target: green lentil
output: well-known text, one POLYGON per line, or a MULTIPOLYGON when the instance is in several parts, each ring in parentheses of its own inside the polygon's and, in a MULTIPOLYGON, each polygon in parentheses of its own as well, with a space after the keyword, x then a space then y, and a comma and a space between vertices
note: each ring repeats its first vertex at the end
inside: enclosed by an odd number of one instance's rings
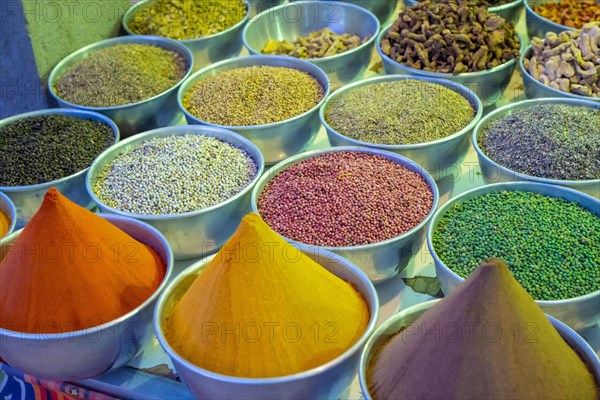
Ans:
POLYGON ((476 197, 455 205, 443 216, 433 235, 433 246, 440 259, 451 269, 465 279, 481 263, 488 258, 500 258, 506 261, 515 277, 526 290, 537 300, 560 300, 584 295, 600 289, 600 217, 573 202, 529 192, 509 191, 499 191, 476 197))
POLYGON ((23 118, 9 124, 0 127, 0 186, 24 186, 45 183, 66 177, 88 168, 94 159, 104 150, 115 142, 114 132, 109 125, 104 123, 70 116, 48 114, 23 118))
POLYGON ((247 13, 246 2, 238 0, 158 0, 150 6, 139 11, 129 24, 129 29, 137 34, 161 36, 177 40, 184 40, 200 38, 221 32, 231 27, 241 21, 247 13))
POLYGON ((244 151, 218 139, 199 135, 186 134, 186 135, 150 139, 125 151, 104 167, 100 173, 93 189, 95 194, 104 204, 119 210, 136 214, 151 215, 177 214, 199 210, 212 206, 233 197, 248 185, 256 175, 258 168, 254 160, 244 151))
POLYGON ((96 51, 86 58, 76 63, 63 74, 57 81, 55 85, 55 91, 59 97, 74 104, 90 107, 109 107, 135 103, 153 97, 166 91, 179 82, 186 74, 188 67, 184 59, 178 53, 155 46, 136 44, 121 44, 96 51))
POLYGON ((441 139, 462 130, 474 119, 475 110, 468 100, 459 94, 441 85, 415 80, 400 80, 366 85, 355 89, 329 103, 325 113, 326 122, 336 131, 355 140, 371 143, 393 145, 425 143, 441 139))
POLYGON ((283 121, 299 115, 309 110, 319 103, 324 95, 324 89, 316 79, 307 73, 292 68, 265 66, 248 67, 231 69, 206 78, 196 83, 184 97, 183 105, 191 114, 200 119, 215 124, 229 126, 247 126, 267 124, 283 121))
POLYGON ((499 164, 517 172, 537 177, 562 180, 581 180, 600 179, 600 109, 594 109, 589 107, 560 104, 543 104, 515 111, 492 121, 485 127, 478 143, 486 155, 499 164))

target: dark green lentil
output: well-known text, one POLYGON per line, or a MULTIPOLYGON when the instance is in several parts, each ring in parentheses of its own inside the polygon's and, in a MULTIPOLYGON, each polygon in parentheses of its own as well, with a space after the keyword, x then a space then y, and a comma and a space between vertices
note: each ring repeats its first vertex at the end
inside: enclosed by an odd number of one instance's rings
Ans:
POLYGON ((444 215, 433 235, 433 246, 440 259, 451 269, 464 279, 483 261, 490 258, 500 258, 506 261, 517 280, 536 300, 555 300, 572 298, 600 290, 600 217, 573 202, 529 192, 500 191, 476 197, 455 205, 444 215))
POLYGON ((184 59, 178 53, 155 46, 138 44, 121 44, 96 51, 86 58, 76 63, 63 74, 57 81, 55 85, 55 91, 59 97, 71 103, 89 107, 108 107, 136 103, 161 94, 175 85, 185 76, 188 68, 184 59))
POLYGON ((326 122, 336 131, 353 139, 371 143, 391 145, 413 144, 429 142, 441 139, 462 130, 473 120, 475 113, 473 107, 465 97, 441 85, 415 80, 400 80, 367 85, 355 89, 329 103, 325 113, 326 122))
POLYGON ((184 107, 193 115, 200 119, 215 124, 229 126, 249 126, 273 123, 293 118, 306 112, 318 104, 324 96, 324 89, 316 79, 307 73, 291 68, 267 66, 254 66, 231 69, 206 78, 196 83, 184 97, 183 102, 184 107))
POLYGON ((94 186, 94 192, 102 202, 116 209, 136 214, 155 215, 177 214, 199 210, 215 205, 232 197, 245 188, 256 175, 258 167, 253 159, 244 151, 230 144, 215 138, 188 134, 186 135, 150 139, 125 151, 103 168, 94 186))
POLYGON ((562 180, 581 180, 600 179, 600 110, 588 107, 559 104, 543 104, 516 111, 492 121, 484 129, 479 141, 480 146, 486 155, 501 165, 518 172, 537 177, 562 180))
POLYGON ((45 183, 72 175, 89 167, 93 160, 104 150, 113 144, 115 140, 114 133, 109 125, 99 122, 73 117, 61 115, 42 115, 17 120, 0 128, 0 186, 24 186, 45 183))

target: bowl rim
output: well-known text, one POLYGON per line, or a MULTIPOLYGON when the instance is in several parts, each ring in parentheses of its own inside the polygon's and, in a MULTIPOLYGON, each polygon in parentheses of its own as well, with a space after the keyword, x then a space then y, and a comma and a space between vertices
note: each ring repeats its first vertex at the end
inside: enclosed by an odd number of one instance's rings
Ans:
MULTIPOLYGON (((559 33, 563 31, 580 29, 582 28, 575 28, 564 25, 559 24, 551 20, 546 18, 535 12, 529 3, 529 0, 521 0, 527 12, 531 15, 558 30, 554 33, 559 33)), ((544 2, 544 4, 548 2, 553 0, 549 0, 544 2)), ((559 1, 554 1, 557 2, 559 1)), ((553 32, 555 31, 550 31, 553 32)))
POLYGON ((10 219, 10 223, 7 232, 2 236, 0 236, 0 239, 7 237, 12 234, 16 226, 17 220, 17 211, 13 201, 4 193, 0 190, 0 201, 3 201, 8 207, 8 209, 4 209, 0 203, 0 211, 6 214, 10 219))
MULTIPOLYGON (((16 115, 0 120, 0 128, 22 119, 44 115, 63 115, 81 119, 101 122, 110 126, 114 136, 114 141, 107 149, 119 143, 120 137, 119 128, 113 120, 106 116, 96 112, 79 109, 57 108, 52 108, 33 111, 16 115)), ((73 174, 47 182, 30 185, 16 186, 0 186, 0 191, 7 193, 13 193, 34 190, 40 190, 61 184, 69 180, 73 180, 85 174, 94 163, 96 159, 93 159, 89 166, 73 174)))
MULTIPOLYGON (((28 333, 13 331, 0 327, 0 337, 6 337, 35 342, 58 341, 71 340, 97 332, 107 330, 124 322, 135 315, 155 301, 164 290, 170 280, 173 273, 174 258, 171 247, 162 233, 150 225, 142 221, 124 216, 101 213, 97 214, 109 222, 114 226, 113 221, 125 222, 129 224, 137 226, 153 236, 160 242, 163 247, 162 251, 166 253, 168 259, 162 261, 165 263, 165 274, 161 283, 145 301, 127 313, 117 318, 99 325, 78 330, 59 333, 28 333)), ((23 228, 7 236, 0 240, 0 244, 15 237, 15 239, 20 235, 25 228, 23 228)), ((160 251, 155 249, 156 253, 160 253, 160 251)))
POLYGON ((330 93, 331 87, 330 81, 326 73, 318 66, 302 59, 286 56, 260 55, 261 56, 251 55, 227 59, 209 65, 197 71, 183 81, 178 89, 177 96, 178 107, 184 114, 186 119, 193 121, 197 124, 236 131, 247 131, 259 129, 281 127, 286 124, 299 120, 309 115, 319 109, 325 101, 330 93), (287 68, 298 70, 307 74, 317 81, 323 88, 323 96, 321 100, 311 108, 301 114, 285 120, 266 124, 256 125, 221 125, 208 122, 193 115, 183 106, 183 98, 202 78, 212 76, 209 72, 226 65, 228 67, 215 74, 216 75, 229 70, 254 66, 271 66, 287 68), (278 60, 293 65, 282 66, 276 65, 278 60), (245 61, 255 61, 250 65, 237 65, 245 61), (299 65, 304 66, 306 70, 295 68, 299 65), (184 91, 184 88, 189 85, 191 87, 184 91))
POLYGON ((47 81, 48 85, 48 90, 52 96, 59 104, 63 103, 71 108, 83 110, 102 112, 106 112, 118 110, 124 110, 146 104, 175 92, 182 83, 188 78, 192 71, 194 63, 194 57, 192 52, 185 45, 174 40, 158 36, 140 35, 129 35, 127 36, 121 36, 103 40, 91 44, 73 52, 61 60, 52 70, 47 81), (113 47, 120 44, 138 44, 151 45, 166 50, 174 52, 181 56, 187 64, 187 71, 179 81, 164 91, 149 98, 133 103, 104 107, 88 106, 72 103, 60 97, 55 91, 54 86, 62 77, 74 64, 87 58, 92 54, 105 48, 113 47), (162 46, 167 44, 176 48, 174 49, 169 49, 162 46), (72 64, 67 69, 66 64, 72 64))
MULTIPOLYGON (((189 45, 224 35, 238 29, 248 21, 251 9, 251 5, 249 0, 242 0, 246 5, 246 12, 241 20, 226 29, 213 34, 196 38, 184 39, 174 39, 164 36, 157 36, 181 42, 186 45, 189 45)), ((135 32, 128 27, 135 14, 139 12, 143 8, 148 7, 159 0, 142 0, 129 7, 129 8, 123 16, 121 25, 128 35, 135 36, 145 36, 135 32)))
POLYGON ((562 104, 574 106, 580 106, 588 108, 600 110, 600 104, 592 101, 582 101, 578 99, 556 98, 551 98, 532 99, 519 101, 505 105, 494 110, 480 120, 474 129, 471 136, 471 142, 475 150, 477 155, 502 172, 513 176, 518 179, 524 179, 536 182, 558 185, 581 186, 596 184, 600 185, 600 178, 584 180, 563 180, 538 177, 515 171, 508 168, 491 159, 478 144, 479 137, 483 135, 483 131, 493 120, 505 117, 513 111, 518 111, 522 105, 526 105, 527 109, 539 105, 558 104, 562 104))
POLYGON ((251 141, 232 131, 220 128, 200 125, 181 125, 160 128, 140 133, 123 140, 103 151, 92 164, 94 169, 90 168, 86 176, 85 183, 86 189, 93 201, 103 209, 110 210, 111 213, 141 220, 154 222, 168 220, 173 220, 197 216, 211 212, 236 201, 251 191, 264 171, 265 165, 264 157, 258 148, 251 141), (94 192, 92 182, 92 171, 98 171, 124 152, 123 148, 140 145, 154 138, 164 138, 183 135, 188 134, 199 136, 211 137, 244 151, 250 156, 257 166, 257 172, 249 183, 233 196, 223 201, 203 209, 174 214, 138 214, 120 210, 104 203, 94 192), (249 149, 242 149, 230 141, 231 137, 243 143, 249 149), (118 155, 107 161, 104 160, 109 153, 114 151, 121 151, 118 155), (100 159, 104 162, 99 163, 100 159))
MULTIPOLYGON (((576 99, 581 101, 585 101, 600 102, 600 97, 598 98, 587 96, 579 95, 574 93, 566 92, 556 89, 541 82, 536 79, 532 76, 524 65, 524 60, 530 58, 532 50, 532 46, 530 43, 521 53, 518 64, 521 71, 522 77, 524 84, 526 79, 531 80, 535 86, 545 89, 553 93, 553 97, 560 97, 572 99, 576 99)), ((524 92, 527 92, 526 87, 524 92)))
MULTIPOLYGON (((514 8, 522 4, 523 0, 513 0, 509 2, 501 5, 490 7, 484 7, 487 8, 489 13, 495 13, 509 9, 514 8)), ((403 0, 404 4, 408 5, 409 6, 415 5, 421 2, 422 1, 416 0, 403 0)))
POLYGON ((358 267, 346 259, 334 253, 320 249, 314 250, 292 244, 296 248, 304 253, 311 252, 335 261, 351 272, 354 276, 364 284, 368 290, 366 294, 356 289, 366 302, 370 313, 369 322, 362 335, 351 347, 335 358, 323 364, 308 370, 288 375, 266 378, 252 378, 231 376, 218 373, 205 369, 190 362, 172 348, 164 334, 162 315, 166 312, 166 303, 174 289, 180 286, 182 282, 194 275, 198 275, 212 260, 216 254, 205 257, 194 263, 181 272, 165 289, 158 300, 154 312, 153 321, 155 333, 159 343, 169 357, 184 365, 187 369, 210 379, 222 381, 231 384, 257 385, 272 384, 279 384, 312 377, 337 366, 344 362, 363 347, 376 329, 379 315, 379 300, 376 289, 365 273, 358 267), (366 301, 372 298, 372 306, 366 301))
MULTIPOLYGON (((381 29, 376 42, 376 49, 384 64, 387 63, 391 64, 413 75, 418 75, 436 78, 444 78, 449 79, 458 77, 467 79, 480 77, 495 73, 505 69, 513 67, 518 61, 520 57, 517 56, 493 68, 474 72, 468 72, 456 74, 427 71, 410 67, 407 66, 394 60, 384 53, 381 47, 381 41, 390 28, 394 23, 394 21, 381 29)), ((522 54, 524 44, 523 39, 519 33, 515 31, 515 35, 519 38, 519 53, 522 54)))
POLYGON ((346 252, 356 252, 374 249, 396 243, 411 236, 427 225, 433 217, 438 206, 439 200, 439 190, 433 177, 422 167, 410 159, 397 153, 370 147, 350 146, 339 146, 318 150, 314 150, 300 153, 294 156, 288 158, 276 164, 268 173, 264 174, 254 187, 252 192, 251 203, 252 211, 258 214, 262 218, 258 210, 258 198, 268 183, 281 172, 285 170, 294 164, 306 160, 319 157, 327 154, 341 152, 348 152, 367 153, 377 156, 382 156, 393 162, 402 166, 410 171, 414 172, 423 178, 429 187, 433 196, 433 200, 431 208, 427 215, 416 225, 402 234, 382 241, 354 246, 322 246, 296 241, 278 233, 283 238, 288 242, 311 248, 323 249, 333 253, 341 251, 346 252))
MULTIPOLYGON (((379 33, 381 26, 379 19, 369 10, 355 4, 342 1, 338 1, 333 5, 342 8, 354 9, 363 14, 363 18, 369 18, 375 22, 376 28, 367 41, 352 49, 336 55, 325 57, 310 58, 304 59, 316 65, 340 59, 344 56, 348 56, 358 52, 367 47, 371 47, 379 33)), ((259 19, 267 17, 272 13, 274 20, 278 19, 277 12, 286 8, 296 6, 301 7, 305 5, 314 4, 316 0, 303 0, 282 4, 265 10, 253 17, 243 29, 242 40, 245 47, 251 55, 266 55, 261 52, 256 50, 248 44, 247 37, 248 32, 252 24, 258 22, 259 19)), ((297 58, 292 56, 282 55, 283 56, 297 58)))
POLYGON ((322 125, 325 127, 328 134, 333 134, 353 143, 353 145, 384 149, 387 150, 411 150, 425 148, 429 146, 441 144, 455 139, 464 135, 475 128, 482 117, 484 108, 481 100, 472 90, 457 82, 445 79, 428 77, 420 75, 411 75, 391 74, 357 81, 339 88, 329 95, 324 105, 320 108, 319 115, 322 125), (454 133, 443 138, 428 142, 409 144, 397 144, 395 145, 366 142, 351 138, 335 130, 327 121, 325 117, 326 110, 332 102, 352 91, 360 87, 366 86, 379 83, 400 81, 402 80, 415 80, 440 85, 459 94, 471 104, 475 108, 473 119, 462 129, 454 133))
MULTIPOLYGON (((381 338, 387 330, 394 329, 398 334, 398 329, 392 327, 399 324, 401 320, 409 316, 418 312, 423 313, 443 300, 444 299, 432 299, 411 306, 403 309, 388 318, 379 326, 374 331, 365 345, 360 357, 358 377, 361 390, 367 400, 373 399, 369 391, 366 373, 375 350, 375 342, 381 338)), ((595 352, 587 341, 573 329, 561 321, 545 313, 543 313, 558 333, 588 367, 596 379, 598 378, 596 370, 600 370, 600 363, 595 352), (567 338, 572 340, 577 343, 578 349, 574 348, 569 342, 567 338), (589 358, 595 363, 591 366, 583 357, 589 358)))
MULTIPOLYGON (((433 236, 438 224, 433 222, 445 215, 451 207, 468 199, 475 195, 480 196, 482 191, 485 194, 504 190, 514 192, 527 192, 538 193, 535 188, 543 188, 573 194, 578 200, 585 199, 597 204, 600 211, 600 200, 589 195, 567 187, 530 181, 523 181, 519 182, 504 182, 485 185, 468 190, 450 199, 437 210, 427 229, 426 241, 429 252, 434 261, 434 265, 438 266, 450 275, 456 280, 460 282, 466 280, 457 274, 440 259, 433 245, 433 236)), ((600 289, 582 295, 565 299, 553 300, 540 300, 534 299, 537 304, 541 306, 554 306, 567 305, 596 298, 600 298, 600 289)), ((563 198, 555 195, 543 194, 544 196, 556 198, 563 198)), ((580 201, 575 201, 578 205, 580 201)))

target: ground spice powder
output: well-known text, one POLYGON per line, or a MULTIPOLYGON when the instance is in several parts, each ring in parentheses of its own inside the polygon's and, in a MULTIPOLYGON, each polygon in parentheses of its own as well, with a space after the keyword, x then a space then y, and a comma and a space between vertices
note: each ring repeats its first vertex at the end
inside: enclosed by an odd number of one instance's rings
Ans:
POLYGON ((591 372, 575 352, 562 338, 548 320, 541 309, 512 276, 506 264, 496 259, 484 263, 462 284, 446 298, 424 313, 413 325, 394 336, 382 346, 372 362, 367 374, 369 390, 374 399, 424 398, 431 399, 481 399, 485 398, 524 399, 597 399, 600 392, 591 372), (447 327, 452 327, 452 334, 442 334, 447 327), (463 331, 461 336, 456 335, 457 329, 463 331))
POLYGON ((10 218, 2 211, 0 211, 0 238, 4 237, 8 232, 11 222, 10 218))
POLYGON ((248 214, 243 220, 237 231, 202 272, 172 310, 165 327, 167 341, 185 359, 207 370, 231 376, 254 378, 276 377, 297 373, 319 366, 339 356, 354 344, 363 335, 369 320, 369 312, 363 298, 352 286, 334 275, 286 242, 267 226, 257 214, 248 214))
POLYGON ((102 218, 70 201, 53 188, 48 191, 40 208, 19 236, 0 264, 0 327, 13 331, 29 333, 62 333, 94 327, 121 317, 147 300, 161 283, 165 275, 165 266, 163 261, 153 249, 137 241, 102 218))

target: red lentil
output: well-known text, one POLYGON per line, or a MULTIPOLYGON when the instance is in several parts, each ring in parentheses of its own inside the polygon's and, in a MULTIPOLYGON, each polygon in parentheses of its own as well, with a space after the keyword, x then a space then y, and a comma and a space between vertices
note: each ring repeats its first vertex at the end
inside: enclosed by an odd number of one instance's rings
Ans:
POLYGON ((258 210, 261 216, 273 230, 290 239, 312 245, 339 247, 363 245, 390 239, 408 231, 420 223, 431 210, 433 203, 433 192, 422 176, 385 157, 362 152, 335 152, 317 156, 292 165, 275 176, 265 187, 258 200, 258 210))

